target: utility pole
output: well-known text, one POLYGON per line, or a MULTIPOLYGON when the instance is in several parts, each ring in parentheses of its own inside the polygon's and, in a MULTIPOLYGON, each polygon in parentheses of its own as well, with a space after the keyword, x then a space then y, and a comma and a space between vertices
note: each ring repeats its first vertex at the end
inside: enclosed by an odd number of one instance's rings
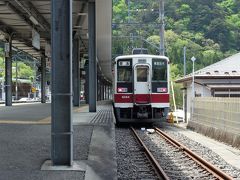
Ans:
POLYGON ((130 0, 127 1, 128 9, 128 23, 130 23, 130 0))
POLYGON ((183 49, 184 61, 184 77, 186 74, 186 49, 185 45, 183 49))
MULTIPOLYGON (((183 93, 183 103, 184 117, 184 122, 187 123, 187 92, 186 88, 184 88, 183 93)), ((183 49, 184 63, 184 76, 186 76, 186 47, 185 45, 183 49)))
POLYGON ((160 55, 165 55, 164 39, 164 28, 165 30, 164 25, 165 27, 164 22, 164 0, 160 0, 159 5, 159 13, 160 29, 160 47, 159 52, 160 50, 160 55))
POLYGON ((16 58, 16 77, 15 90, 15 99, 18 100, 18 63, 16 58))

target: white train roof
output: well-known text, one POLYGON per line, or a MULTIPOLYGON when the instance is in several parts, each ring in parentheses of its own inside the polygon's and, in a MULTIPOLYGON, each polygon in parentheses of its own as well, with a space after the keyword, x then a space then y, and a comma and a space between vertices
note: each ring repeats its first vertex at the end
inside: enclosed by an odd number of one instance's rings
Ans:
POLYGON ((169 61, 168 57, 164 56, 157 55, 143 54, 136 54, 134 55, 125 55, 116 57, 115 60, 122 59, 137 58, 158 58, 167 59, 169 61))

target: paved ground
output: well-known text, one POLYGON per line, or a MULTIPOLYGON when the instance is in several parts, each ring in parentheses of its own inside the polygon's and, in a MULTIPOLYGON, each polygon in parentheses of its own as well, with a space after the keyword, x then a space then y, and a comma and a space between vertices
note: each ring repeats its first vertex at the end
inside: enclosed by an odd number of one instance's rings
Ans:
POLYGON ((12 107, 0 106, 0 123, 2 122, 9 121, 11 124, 11 120, 12 122, 19 121, 27 121, 25 122, 32 121, 38 121, 43 120, 51 115, 51 104, 47 103, 48 104, 34 103, 27 103, 25 104, 14 104, 12 107))
MULTIPOLYGON (((84 178, 84 172, 60 171, 40 171, 41 166, 45 160, 50 159, 50 125, 22 125, 4 124, 0 124, 0 144, 1 142, 0 151, 0 180, 39 180, 56 180, 54 179, 63 180, 78 179, 80 180, 84 178)), ((86 160, 88 157, 88 153, 92 131, 93 127, 78 126, 74 126, 74 160, 86 160)))
MULTIPOLYGON (((13 107, 8 107, 0 106, 0 180, 59 180, 108 179, 116 179, 116 169, 115 154, 114 127, 112 122, 108 121, 97 121, 97 116, 101 117, 101 113, 88 113, 88 107, 84 106, 80 108, 74 109, 73 117, 74 129, 74 138, 73 136, 74 153, 73 151, 74 161, 80 161, 86 163, 86 171, 42 171, 40 170, 43 163, 50 158, 51 140, 51 129, 50 104, 39 104, 14 105, 13 107), (94 122, 90 121, 95 118, 94 122)), ((111 106, 100 106, 106 108, 106 118, 111 120, 111 106)))

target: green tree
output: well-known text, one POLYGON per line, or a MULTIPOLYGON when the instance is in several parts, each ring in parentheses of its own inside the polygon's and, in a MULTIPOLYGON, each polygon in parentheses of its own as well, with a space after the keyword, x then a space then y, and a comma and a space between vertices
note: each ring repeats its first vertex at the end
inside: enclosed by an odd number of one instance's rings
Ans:
MULTIPOLYGON (((34 71, 31 67, 27 65, 23 62, 18 61, 17 66, 18 70, 17 68, 18 74, 18 78, 23 79, 30 79, 30 77, 34 76, 34 71)), ((16 70, 13 70, 12 73, 13 78, 16 78, 16 70)), ((16 64, 14 61, 13 66, 15 68, 16 68, 16 64)))

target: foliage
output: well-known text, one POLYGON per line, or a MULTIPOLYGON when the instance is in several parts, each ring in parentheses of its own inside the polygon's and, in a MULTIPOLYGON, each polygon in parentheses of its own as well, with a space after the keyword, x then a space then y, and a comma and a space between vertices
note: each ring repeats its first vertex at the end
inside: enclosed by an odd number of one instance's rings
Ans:
MULTIPOLYGON (((31 79, 34 75, 34 71, 32 67, 21 61, 17 61, 17 68, 18 78, 23 79, 31 79)), ((1 53, 0 60, 0 76, 1 78, 5 76, 5 63, 3 55, 3 49, 0 49, 0 55, 1 53)), ((12 77, 15 78, 16 78, 16 61, 13 61, 12 64, 12 77)))
MULTIPOLYGON (((29 78, 33 77, 34 73, 33 69, 29 66, 24 63, 25 62, 19 62, 18 60, 17 64, 18 78, 25 79, 31 79, 29 78)), ((12 74, 13 78, 16 78, 16 70, 13 70, 12 74)), ((16 67, 16 63, 17 62, 13 63, 13 67, 14 67, 13 69, 17 68, 16 67)))

